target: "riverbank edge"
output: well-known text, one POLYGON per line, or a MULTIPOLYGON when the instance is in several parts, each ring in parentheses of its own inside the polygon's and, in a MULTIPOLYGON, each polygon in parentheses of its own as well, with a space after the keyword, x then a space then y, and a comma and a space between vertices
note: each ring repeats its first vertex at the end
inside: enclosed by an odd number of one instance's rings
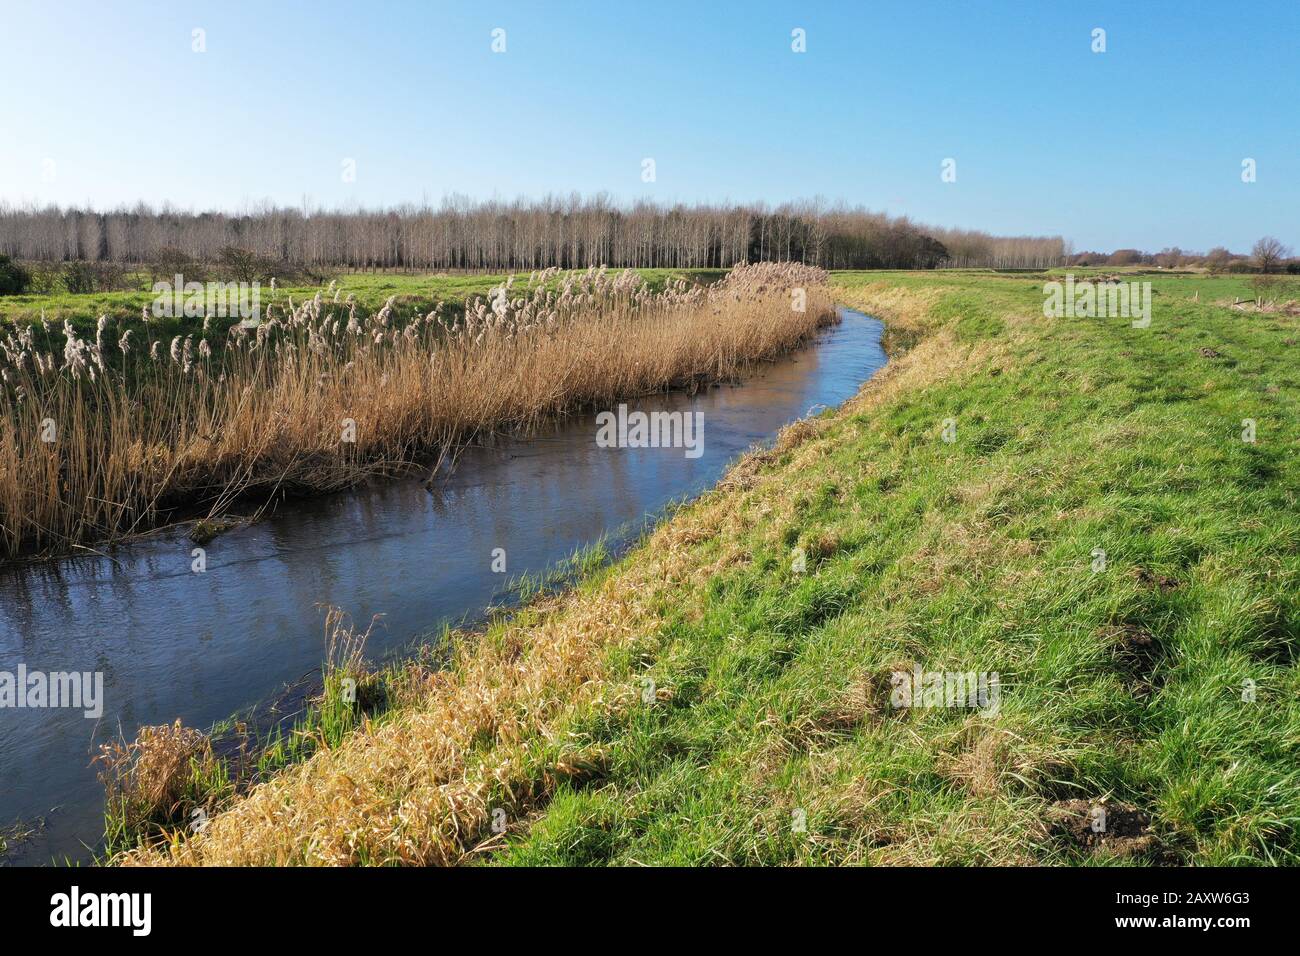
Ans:
MULTIPOLYGON (((926 321, 927 297, 904 293, 887 282, 875 283, 877 295, 865 297, 831 283, 835 304, 860 310, 885 323, 882 344, 890 360, 847 401, 812 418, 800 419, 785 426, 768 447, 755 449, 738 458, 715 486, 692 501, 678 504, 615 560, 586 572, 566 590, 539 596, 514 611, 467 630, 449 630, 439 655, 446 669, 428 675, 428 692, 434 696, 457 684, 455 675, 475 663, 471 673, 480 678, 487 676, 495 665, 482 663, 483 658, 519 657, 533 641, 521 640, 521 631, 562 624, 565 615, 588 600, 599 603, 609 600, 608 591, 627 572, 659 552, 666 540, 672 553, 697 537, 685 527, 700 509, 715 510, 728 496, 761 480, 779 479, 779 461, 866 403, 871 404, 876 393, 893 388, 891 380, 907 373, 908 364, 926 364, 931 357, 922 354, 919 363, 904 361, 934 330, 926 321)), ((301 764, 291 764, 211 817, 210 826, 217 828, 201 836, 179 837, 165 847, 142 848, 120 853, 108 862, 114 865, 200 862, 191 858, 192 850, 200 848, 232 824, 229 815, 297 773, 315 776, 316 764, 327 762, 332 751, 322 751, 301 764)), ((385 714, 377 725, 365 720, 340 743, 341 748, 364 746, 362 736, 399 724, 413 715, 417 707, 406 703, 385 714)), ((460 859, 442 858, 439 863, 463 863, 488 850, 496 842, 490 813, 484 813, 479 823, 485 825, 489 836, 463 848, 460 859)), ((590 653, 602 649, 598 645, 582 649, 584 664, 591 665, 590 653)), ((556 764, 576 771, 581 762, 560 761, 556 764)), ((306 858, 296 861, 280 858, 279 862, 326 862, 306 858)), ((625 703, 626 692, 616 696, 625 703)), ((609 650, 619 645, 611 640, 609 650)))

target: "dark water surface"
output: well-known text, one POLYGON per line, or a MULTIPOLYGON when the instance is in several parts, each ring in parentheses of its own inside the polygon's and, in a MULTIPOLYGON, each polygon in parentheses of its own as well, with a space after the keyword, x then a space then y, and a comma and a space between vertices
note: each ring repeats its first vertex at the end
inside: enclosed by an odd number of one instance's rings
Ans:
POLYGON ((434 631, 440 622, 474 620, 500 595, 507 577, 542 572, 603 535, 625 541, 672 502, 698 494, 716 482, 736 457, 795 419, 846 400, 885 363, 879 320, 841 309, 842 322, 821 334, 814 345, 750 375, 742 385, 628 401, 629 409, 703 412, 703 455, 688 459, 681 448, 613 449, 596 447, 595 415, 575 417, 543 437, 465 452, 454 473, 430 493, 419 480, 401 480, 289 505, 265 521, 224 534, 207 544, 207 572, 191 572, 193 542, 180 534, 159 535, 115 549, 111 557, 83 559, 0 573, 0 671, 101 671, 104 676, 103 716, 88 720, 79 709, 0 709, 0 826, 44 818, 39 834, 12 850, 7 862, 39 864, 66 857, 85 860, 102 835, 102 791, 89 760, 100 742, 147 724, 182 722, 202 729, 274 694, 319 666, 324 654, 321 604, 339 605, 362 627, 377 613, 385 616, 366 648, 372 659, 434 631), (492 573, 492 551, 506 550, 507 574, 492 573))

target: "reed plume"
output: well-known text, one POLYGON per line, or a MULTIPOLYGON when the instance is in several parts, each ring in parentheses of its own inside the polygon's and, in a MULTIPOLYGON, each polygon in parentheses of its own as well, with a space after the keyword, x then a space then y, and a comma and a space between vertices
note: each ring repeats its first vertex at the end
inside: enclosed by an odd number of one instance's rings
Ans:
POLYGON ((218 517, 243 496, 333 491, 375 475, 399 473, 475 437, 497 432, 526 433, 565 413, 673 387, 736 377, 749 363, 769 359, 797 346, 834 315, 822 270, 790 263, 737 266, 714 286, 697 286, 678 279, 656 293, 633 271, 535 272, 524 281, 513 276, 457 313, 440 306, 409 321, 395 322, 391 298, 374 316, 359 315, 354 302, 321 292, 300 304, 276 299, 256 326, 234 325, 223 338, 211 328, 165 342, 152 338, 149 326, 118 332, 102 317, 90 342, 65 322, 62 355, 39 348, 30 326, 0 338, 0 557, 59 553, 141 532, 180 517, 218 517), (805 290, 806 309, 793 309, 797 289, 805 290))

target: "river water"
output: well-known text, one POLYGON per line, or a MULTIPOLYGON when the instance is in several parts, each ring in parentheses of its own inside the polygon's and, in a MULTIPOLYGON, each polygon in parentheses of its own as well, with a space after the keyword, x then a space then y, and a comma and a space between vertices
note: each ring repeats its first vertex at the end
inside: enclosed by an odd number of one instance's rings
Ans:
POLYGON ((716 482, 735 458, 791 421, 844 401, 885 364, 880 321, 842 308, 840 323, 822 332, 811 346, 750 374, 742 384, 630 400, 629 410, 701 412, 704 425, 703 454, 692 459, 680 448, 597 448, 595 415, 574 416, 541 437, 466 450, 453 472, 429 489, 418 479, 382 482, 343 494, 295 502, 260 522, 231 531, 206 544, 207 571, 192 571, 194 543, 180 533, 161 534, 118 547, 111 554, 0 572, 0 671, 102 672, 103 715, 89 719, 80 708, 0 708, 0 826, 41 821, 37 833, 12 849, 6 862, 17 865, 88 859, 101 838, 103 794, 90 760, 100 743, 121 733, 132 739, 140 726, 175 721, 203 729, 277 693, 319 667, 324 654, 322 604, 342 607, 362 628, 378 613, 384 617, 366 647, 372 659, 436 632, 443 622, 473 622, 502 597, 507 578, 546 570, 604 535, 615 547, 632 539, 671 503, 696 495, 716 482), (493 571, 494 549, 505 551, 506 574, 493 571))

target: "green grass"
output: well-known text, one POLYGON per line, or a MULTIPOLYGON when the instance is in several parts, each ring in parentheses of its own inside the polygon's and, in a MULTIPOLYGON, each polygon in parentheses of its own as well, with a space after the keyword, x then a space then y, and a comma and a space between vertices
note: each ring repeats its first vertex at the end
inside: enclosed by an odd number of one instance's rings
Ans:
MULTIPOLYGON (((340 302, 353 295, 360 313, 373 315, 390 297, 397 296, 393 311, 397 320, 428 312, 440 301, 458 312, 468 297, 483 295, 507 278, 506 274, 413 275, 389 273, 345 273, 331 277, 342 291, 340 302)), ((79 294, 62 293, 0 297, 0 332, 6 324, 21 325, 39 321, 43 311, 48 322, 60 326, 65 319, 71 320, 83 336, 92 332, 100 315, 107 315, 117 323, 127 323, 120 328, 142 328, 141 310, 150 307, 155 298, 148 275, 135 273, 136 290, 79 294)), ((681 277, 692 281, 711 282, 724 275, 723 270, 638 269, 654 291, 660 290, 669 279, 681 277)), ((154 325, 154 338, 197 333, 202 327, 202 318, 159 319, 154 325)), ((285 303, 291 297, 298 304, 329 284, 329 277, 319 285, 279 285, 275 292, 274 302, 285 303)), ((263 307, 274 301, 269 287, 265 281, 260 285, 263 307)), ((224 320, 218 324, 222 330, 233 323, 224 320)), ((527 280, 527 270, 516 281, 527 280)))
POLYGON ((614 683, 653 682, 669 694, 625 714, 594 707, 570 728, 573 739, 606 755, 600 775, 565 784, 491 856, 503 864, 1088 863, 1300 864, 1300 685, 1294 664, 1300 628, 1300 468, 1300 323, 1295 316, 1246 314, 1211 303, 1250 293, 1242 278, 1156 277, 1152 327, 1134 330, 1125 319, 1043 319, 1042 277, 849 273, 836 276, 844 301, 871 307, 886 285, 936 297, 918 318, 910 361, 952 363, 868 408, 830 417, 816 439, 767 465, 757 489, 719 489, 735 528, 696 546, 701 567, 731 550, 746 557, 708 575, 699 593, 668 604, 658 633, 610 655, 614 683), (1003 680, 997 717, 949 708, 898 710, 888 706, 889 674, 915 664, 938 671, 996 671, 1003 680), (1055 823, 1075 802, 1136 814, 1140 839, 1117 833, 1089 846, 1055 823), (797 546, 809 553, 807 573, 792 573, 790 555, 797 546), (946 418, 957 421, 956 442, 939 439, 946 418), (1257 443, 1240 438, 1246 418, 1257 421, 1257 443), (1093 571, 1095 549, 1106 551, 1106 569, 1093 571))

